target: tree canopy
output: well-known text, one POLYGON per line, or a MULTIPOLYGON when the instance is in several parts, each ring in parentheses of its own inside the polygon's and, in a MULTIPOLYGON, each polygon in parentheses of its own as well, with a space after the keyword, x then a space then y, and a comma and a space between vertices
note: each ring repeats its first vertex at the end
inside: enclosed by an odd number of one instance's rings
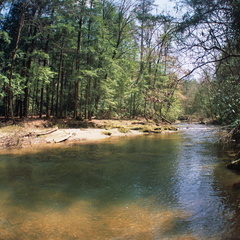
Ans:
POLYGON ((147 118, 160 117, 175 118, 178 113, 168 115, 169 110, 177 104, 176 93, 178 89, 174 72, 174 56, 171 52, 172 36, 168 33, 172 25, 170 20, 160 15, 153 14, 154 1, 142 0, 134 2, 127 0, 116 1, 106 0, 77 1, 71 0, 58 1, 18 0, 16 1, 3 1, 1 5, 2 11, 2 16, 0 36, 1 51, 0 55, 1 67, 1 115, 12 118, 15 116, 26 117, 30 115, 65 117, 70 115, 76 118, 109 117, 113 116, 122 117, 128 117, 143 116, 147 118))
POLYGON ((220 123, 231 124, 237 121, 240 117, 239 106, 239 74, 237 69, 239 60, 239 37, 240 30, 239 19, 240 1, 236 0, 216 0, 212 1, 198 0, 183 0, 179 2, 187 9, 187 13, 183 17, 183 21, 178 24, 178 41, 182 48, 185 52, 189 51, 193 57, 194 69, 202 69, 201 85, 205 87, 204 93, 209 93, 208 109, 211 109, 211 116, 220 123))
POLYGON ((54 0, 17 0, 0 2, 0 100, 0 115, 7 118, 35 116, 44 117, 65 117, 69 116, 79 119, 96 117, 101 118, 117 117, 122 118, 133 118, 139 116, 149 119, 164 119, 175 120, 181 115, 198 115, 223 123, 232 123, 238 121, 240 112, 238 107, 239 101, 239 75, 238 71, 240 24, 239 20, 240 4, 239 0, 216 0, 212 1, 200 0, 177 0, 178 8, 184 9, 185 13, 180 20, 163 12, 154 11, 158 6, 151 0, 115 0, 64 0, 60 1, 54 0), (200 81, 188 81, 192 78, 190 74, 201 69, 200 81), (183 69, 180 64, 188 60, 191 69, 183 69))

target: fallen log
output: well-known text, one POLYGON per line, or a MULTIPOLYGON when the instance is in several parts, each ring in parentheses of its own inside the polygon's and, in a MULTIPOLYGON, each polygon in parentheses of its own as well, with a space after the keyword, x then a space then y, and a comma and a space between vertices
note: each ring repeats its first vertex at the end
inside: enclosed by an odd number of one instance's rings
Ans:
POLYGON ((34 133, 36 134, 36 136, 46 135, 54 132, 58 130, 58 127, 45 131, 39 132, 34 133))
POLYGON ((55 140, 55 139, 52 140, 56 143, 58 143, 68 140, 72 135, 72 133, 71 133, 68 135, 55 140))
POLYGON ((239 159, 237 160, 236 160, 227 165, 227 168, 232 170, 236 170, 239 171, 240 169, 240 159, 239 159))
POLYGON ((157 116, 163 120, 161 121, 171 124, 173 123, 164 117, 156 113, 157 116))
POLYGON ((161 115, 162 120, 170 124, 172 124, 171 121, 170 121, 164 117, 162 116, 161 115))

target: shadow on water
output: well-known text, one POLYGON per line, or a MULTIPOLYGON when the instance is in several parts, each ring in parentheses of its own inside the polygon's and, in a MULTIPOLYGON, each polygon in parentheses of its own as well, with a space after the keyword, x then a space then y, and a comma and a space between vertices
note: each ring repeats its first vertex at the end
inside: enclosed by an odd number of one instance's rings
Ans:
POLYGON ((154 194, 161 199, 166 198, 165 203, 174 200, 174 193, 166 194, 167 190, 174 187, 174 161, 173 157, 169 158, 169 153, 173 153, 177 146, 174 141, 168 140, 167 147, 154 146, 154 138, 141 137, 132 141, 118 142, 121 144, 93 144, 62 149, 57 149, 40 152, 36 154, 26 155, 3 156, 0 181, 1 179, 2 189, 10 190, 12 193, 9 203, 16 204, 22 204, 26 207, 34 208, 41 204, 49 205, 50 203, 58 200, 61 207, 66 207, 74 201, 81 199, 89 199, 93 198, 98 200, 98 204, 102 206, 114 203, 137 199, 140 196, 148 197, 154 194), (66 201, 66 199, 53 199, 53 192, 67 196, 72 201, 66 201), (160 183, 168 178, 163 185, 160 183), (42 200, 40 196, 44 196, 42 200))
POLYGON ((237 211, 233 209, 235 205, 235 193, 228 195, 232 190, 228 188, 222 178, 222 174, 225 170, 219 162, 218 149, 213 143, 216 139, 216 128, 192 126, 192 129, 183 129, 179 133, 141 136, 133 138, 109 140, 96 144, 76 145, 60 148, 48 149, 32 153, 6 154, 0 156, 0 239, 105 239, 185 239, 222 239, 226 236, 235 236, 231 229, 240 217, 237 211))

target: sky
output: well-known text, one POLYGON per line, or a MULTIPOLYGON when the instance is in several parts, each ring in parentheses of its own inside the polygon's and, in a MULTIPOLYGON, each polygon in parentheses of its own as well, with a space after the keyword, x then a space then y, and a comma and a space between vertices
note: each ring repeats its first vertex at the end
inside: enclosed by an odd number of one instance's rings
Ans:
POLYGON ((173 8, 176 6, 176 2, 178 1, 175 0, 155 0, 155 4, 158 6, 157 11, 157 13, 162 13, 160 12, 164 11, 175 17, 177 17, 181 18, 184 13, 183 9, 180 9, 176 10, 176 8, 173 8))
POLYGON ((164 10, 170 10, 168 11, 172 10, 175 4, 176 3, 171 2, 168 0, 155 0, 155 5, 156 3, 159 7, 160 8, 164 10))
MULTIPOLYGON (((155 0, 155 4, 159 6, 158 9, 159 13, 160 12, 163 10, 170 13, 172 16, 181 18, 184 13, 184 10, 182 9, 177 12, 175 8, 174 10, 174 7, 177 1, 175 0, 155 0)), ((181 63, 182 63, 182 68, 186 70, 191 70, 195 67, 194 66, 192 63, 193 59, 189 57, 186 56, 186 52, 184 55, 185 56, 178 55, 179 58, 181 63)), ((193 79, 194 78, 197 79, 201 78, 200 74, 196 71, 192 74, 193 79)))

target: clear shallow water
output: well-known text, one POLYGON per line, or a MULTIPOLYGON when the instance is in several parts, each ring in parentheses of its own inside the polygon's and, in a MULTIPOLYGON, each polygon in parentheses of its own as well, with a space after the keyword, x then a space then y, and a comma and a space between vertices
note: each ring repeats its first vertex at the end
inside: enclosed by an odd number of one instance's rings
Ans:
POLYGON ((238 176, 224 167, 226 163, 219 147, 215 143, 218 130, 212 127, 197 125, 180 126, 181 131, 177 133, 140 136, 132 138, 121 138, 107 140, 99 143, 64 146, 57 148, 25 152, 21 150, 0 154, 0 239, 47 239, 58 240, 79 239, 84 240, 101 239, 140 239, 145 240, 180 239, 184 240, 201 239, 240 239, 238 227, 240 218, 240 196, 238 191, 232 189, 232 184, 238 180, 238 176))

